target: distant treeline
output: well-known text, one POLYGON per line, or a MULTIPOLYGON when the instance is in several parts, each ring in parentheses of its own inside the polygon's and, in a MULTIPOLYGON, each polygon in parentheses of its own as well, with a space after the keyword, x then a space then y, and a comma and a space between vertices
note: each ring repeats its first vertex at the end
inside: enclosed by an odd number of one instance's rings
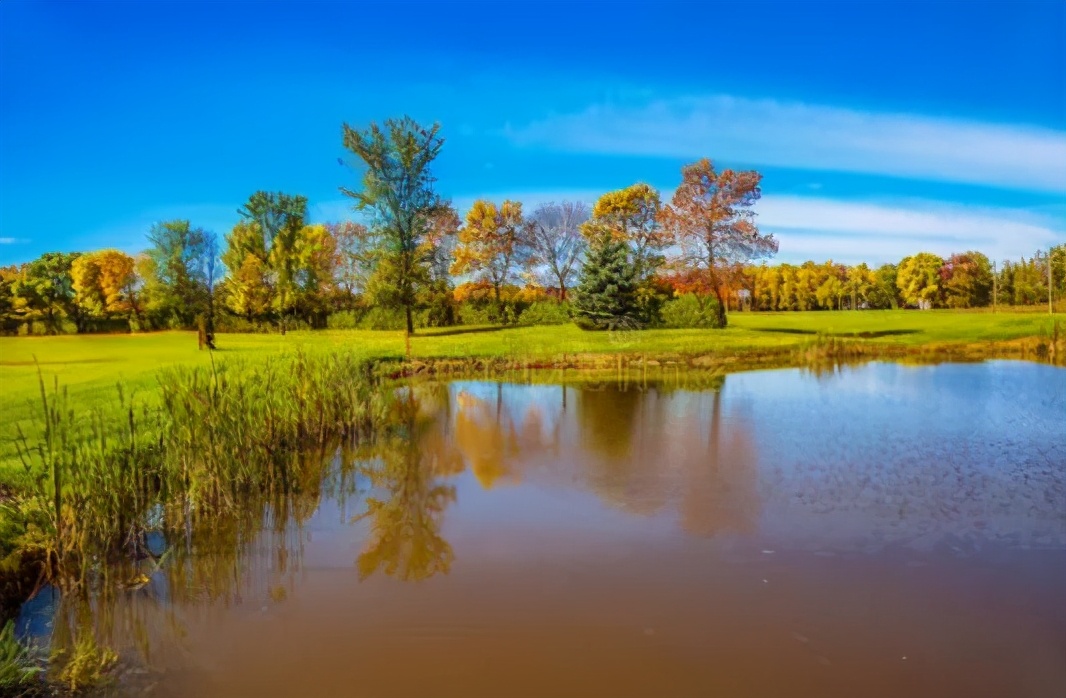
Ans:
POLYGON ((982 308, 994 305, 1015 306, 1048 305, 1048 264, 1052 264, 1053 298, 1057 304, 1066 296, 1066 245, 1058 245, 1046 253, 993 265, 983 253, 972 251, 954 254, 945 259, 930 253, 920 253, 905 258, 898 263, 871 268, 865 264, 851 266, 829 262, 819 264, 809 261, 799 265, 786 264, 745 267, 734 281, 731 296, 735 302, 744 301, 755 310, 883 309, 903 307, 924 308, 982 308))
MULTIPOLYGON (((341 328, 400 329, 404 325, 400 310, 374 305, 354 233, 363 226, 350 222, 300 227, 296 240, 291 289, 283 303, 262 255, 238 251, 243 226, 239 223, 221 255, 222 264, 211 263, 215 240, 183 220, 156 225, 149 236, 153 246, 135 257, 114 249, 82 253, 48 253, 29 263, 0 268, 0 323, 7 334, 116 332, 196 328, 197 319, 213 311, 219 331, 261 331, 279 328, 284 319, 290 328, 341 328)), ((970 251, 943 258, 925 252, 879 267, 808 261, 802 264, 742 265, 732 268, 723 284, 729 310, 772 311, 913 308, 986 308, 995 302, 1004 306, 1046 306, 1048 299, 1048 254, 993 265, 983 253, 970 251)), ((570 289, 531 278, 524 283, 502 282, 497 289, 488 281, 441 282, 439 289, 416 314, 416 327, 473 324, 555 324, 569 322, 573 309, 564 296, 570 289)), ((699 319, 685 318, 686 313, 699 315, 713 299, 713 293, 699 276, 660 269, 649 284, 648 294, 660 302, 655 326, 698 326, 699 319)), ((1053 297, 1058 310, 1066 298, 1066 244, 1051 249, 1053 297)))
POLYGON ((147 233, 147 250, 134 256, 113 248, 81 253, 47 253, 29 263, 0 269, 0 331, 8 334, 137 331, 199 327, 208 337, 216 331, 341 327, 382 329, 469 324, 549 324, 573 321, 588 329, 658 327, 722 327, 728 310, 796 310, 922 307, 974 308, 992 305, 1034 305, 1048 302, 1049 264, 1056 298, 1066 295, 1066 246, 994 267, 985 255, 970 250, 943 259, 925 252, 876 268, 826 263, 755 265, 778 252, 778 241, 759 230, 753 207, 761 196, 759 172, 719 170, 707 158, 682 167, 680 183, 668 203, 654 187, 641 183, 603 194, 592 206, 577 202, 550 203, 528 211, 521 202, 476 200, 462 220, 451 203, 435 195, 429 167, 443 144, 436 125, 425 129, 407 117, 359 130, 343 125, 343 145, 362 162, 361 189, 342 189, 366 215, 366 223, 308 224, 305 196, 258 191, 239 209, 240 221, 222 238, 184 219, 157 223, 147 233))

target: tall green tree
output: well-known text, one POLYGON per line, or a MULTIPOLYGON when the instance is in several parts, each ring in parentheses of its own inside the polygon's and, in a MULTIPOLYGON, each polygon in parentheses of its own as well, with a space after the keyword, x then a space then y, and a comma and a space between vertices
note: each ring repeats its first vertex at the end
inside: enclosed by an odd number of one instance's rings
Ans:
POLYGON ((17 266, 12 265, 7 267, 0 267, 0 333, 12 333, 17 330, 19 322, 16 310, 14 287, 21 273, 17 266))
POLYGON ((574 308, 582 327, 597 329, 619 329, 636 327, 639 323, 639 311, 637 294, 639 283, 637 268, 631 260, 626 242, 605 232, 592 240, 579 279, 578 285, 574 290, 574 308))
POLYGON ((226 247, 221 256, 221 260, 229 272, 222 295, 224 305, 229 311, 250 321, 261 319, 270 312, 273 295, 268 258, 264 237, 258 223, 246 219, 238 222, 226 237, 226 247))
POLYGON ((27 264, 20 278, 15 281, 12 291, 23 311, 25 319, 42 321, 48 334, 57 334, 62 330, 62 320, 66 318, 74 323, 77 332, 85 332, 87 316, 77 304, 71 269, 74 262, 81 253, 69 253, 49 252, 27 264))
POLYGON ((271 275, 274 304, 278 312, 282 334, 286 334, 288 317, 292 312, 296 298, 297 271, 299 264, 298 245, 301 231, 304 226, 307 212, 307 197, 279 192, 256 191, 238 212, 243 218, 256 224, 259 232, 262 236, 267 265, 271 275))
POLYGON ((899 290, 897 283, 897 265, 886 263, 874 270, 871 277, 872 281, 868 294, 868 301, 871 308, 880 309, 893 309, 898 308, 900 303, 899 290))
POLYGON ((209 295, 207 273, 210 234, 199 227, 192 227, 188 220, 178 219, 153 225, 148 234, 150 246, 146 253, 150 263, 142 267, 149 308, 156 317, 159 324, 174 327, 193 327, 198 314, 205 312, 209 295))
POLYGON ((426 129, 408 116, 398 119, 388 119, 382 127, 373 122, 364 130, 354 129, 346 123, 342 126, 344 147, 356 156, 364 166, 361 189, 353 190, 342 187, 341 191, 355 200, 357 208, 373 214, 369 232, 375 237, 373 247, 378 280, 392 289, 384 298, 405 311, 407 336, 414 332, 413 312, 419 301, 419 290, 432 282, 433 245, 430 235, 433 219, 443 204, 433 188, 435 180, 429 168, 443 145, 438 123, 426 129))

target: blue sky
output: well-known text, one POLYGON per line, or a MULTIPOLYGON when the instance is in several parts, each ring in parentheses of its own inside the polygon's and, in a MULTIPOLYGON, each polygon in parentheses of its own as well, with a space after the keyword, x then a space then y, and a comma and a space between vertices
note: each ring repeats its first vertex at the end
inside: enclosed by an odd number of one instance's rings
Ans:
POLYGON ((0 1, 0 264, 27 261, 46 251, 113 247, 138 252, 151 222, 181 217, 225 234, 237 219, 236 209, 258 188, 307 195, 314 221, 352 216, 338 186, 356 186, 358 174, 342 165, 341 122, 359 125, 407 113, 422 121, 440 121, 446 142, 436 167, 439 190, 463 208, 476 198, 518 198, 528 205, 567 198, 595 199, 601 192, 645 180, 670 195, 683 163, 708 156, 724 167, 753 167, 765 173, 759 223, 781 240, 780 260, 892 261, 922 249, 944 254, 976 247, 1001 260, 1066 241, 1066 3, 919 2, 745 3, 414 3, 266 2, 38 2, 0 1))

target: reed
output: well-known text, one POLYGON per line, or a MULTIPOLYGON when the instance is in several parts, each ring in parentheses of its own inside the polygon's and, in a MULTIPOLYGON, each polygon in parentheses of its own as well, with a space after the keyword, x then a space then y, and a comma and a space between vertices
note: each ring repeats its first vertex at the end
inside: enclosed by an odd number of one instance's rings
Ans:
MULTIPOLYGON (((158 400, 152 407, 134 402, 119 388, 112 404, 95 407, 87 419, 70 408, 67 392, 55 382, 49 389, 41 377, 38 428, 35 435, 20 433, 18 451, 30 485, 14 502, 16 546, 26 560, 41 560, 41 578, 71 596, 112 586, 110 577, 122 562, 157 557, 147 542, 150 534, 162 535, 168 550, 193 547, 195 532, 232 531, 239 538, 257 529, 268 501, 277 505, 272 511, 286 511, 287 494, 316 491, 338 447, 369 437, 376 423, 388 415, 391 392, 378 389, 381 378, 374 365, 341 353, 306 354, 167 371, 159 375, 158 400)), ((79 637, 55 657, 62 665, 56 676, 73 689, 106 670, 111 658, 90 639, 79 637)))

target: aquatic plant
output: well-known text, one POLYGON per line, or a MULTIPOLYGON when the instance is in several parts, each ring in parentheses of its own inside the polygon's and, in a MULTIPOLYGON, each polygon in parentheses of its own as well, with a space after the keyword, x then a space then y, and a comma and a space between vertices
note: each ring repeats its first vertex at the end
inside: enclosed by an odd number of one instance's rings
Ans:
POLYGON ((19 642, 15 634, 13 621, 8 621, 0 630, 0 692, 15 694, 29 685, 41 671, 28 648, 19 642))

